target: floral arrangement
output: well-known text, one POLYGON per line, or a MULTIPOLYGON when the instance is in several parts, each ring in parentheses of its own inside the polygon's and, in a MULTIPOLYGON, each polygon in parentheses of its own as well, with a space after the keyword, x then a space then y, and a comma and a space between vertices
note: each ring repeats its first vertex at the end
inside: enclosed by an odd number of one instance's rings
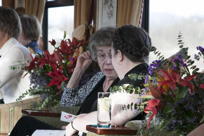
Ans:
POLYGON ((204 73, 198 73, 199 69, 194 65, 195 61, 200 59, 204 54, 204 48, 200 46, 197 48, 199 52, 193 60, 188 54, 188 49, 184 47, 184 43, 182 39, 182 34, 178 34, 178 44, 180 48, 180 52, 171 57, 166 59, 162 56, 160 52, 155 49, 154 52, 158 55, 160 59, 155 61, 150 65, 149 70, 150 75, 146 82, 145 86, 151 93, 154 99, 149 100, 147 105, 144 110, 146 112, 150 115, 147 124, 148 129, 152 127, 157 130, 161 131, 171 132, 177 135, 185 135, 204 122, 204 73), (151 122, 155 122, 152 120, 156 120, 156 122, 153 127, 151 122))
POLYGON ((62 92, 62 87, 61 87, 63 83, 67 83, 72 73, 76 63, 77 58, 82 51, 86 44, 87 44, 86 41, 78 41, 77 39, 73 38, 72 40, 68 39, 66 39, 66 32, 62 41, 61 39, 60 45, 57 46, 56 41, 54 40, 48 42, 53 46, 54 46, 54 52, 50 53, 47 51, 44 52, 43 55, 36 55, 33 59, 29 66, 26 68, 28 72, 31 76, 31 86, 29 90, 18 99, 20 99, 29 94, 30 95, 39 95, 43 98, 43 102, 39 105, 39 108, 45 108, 56 105, 60 102, 60 100, 62 92))

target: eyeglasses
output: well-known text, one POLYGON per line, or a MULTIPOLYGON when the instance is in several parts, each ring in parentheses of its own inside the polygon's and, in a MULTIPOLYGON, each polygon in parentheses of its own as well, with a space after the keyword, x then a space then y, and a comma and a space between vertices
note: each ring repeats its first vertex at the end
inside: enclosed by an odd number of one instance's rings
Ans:
POLYGON ((110 52, 108 53, 97 53, 96 55, 98 60, 102 60, 103 61, 108 58, 108 59, 112 59, 112 56, 110 52))

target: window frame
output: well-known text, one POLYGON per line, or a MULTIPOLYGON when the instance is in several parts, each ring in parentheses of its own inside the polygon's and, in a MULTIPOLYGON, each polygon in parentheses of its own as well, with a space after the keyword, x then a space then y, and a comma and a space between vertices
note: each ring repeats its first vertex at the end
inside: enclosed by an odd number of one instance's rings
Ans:
POLYGON ((43 20, 42 25, 42 29, 43 41, 45 45, 45 47, 44 45, 46 51, 48 48, 48 9, 51 8, 60 7, 69 6, 73 6, 74 4, 74 0, 57 0, 53 1, 46 1, 44 12, 43 20))
POLYGON ((149 8, 150 4, 149 6, 149 0, 144 0, 144 7, 142 15, 142 26, 141 24, 142 28, 143 28, 147 31, 145 32, 149 32, 149 8))
MULTIPOLYGON (((53 1, 47 1, 45 5, 44 15, 42 25, 42 33, 45 46, 45 50, 49 49, 48 48, 48 8, 62 7, 65 6, 73 6, 74 4, 74 0, 57 0, 53 1)), ((142 28, 144 28, 148 33, 149 31, 149 0, 144 0, 144 6, 142 18, 142 28)))

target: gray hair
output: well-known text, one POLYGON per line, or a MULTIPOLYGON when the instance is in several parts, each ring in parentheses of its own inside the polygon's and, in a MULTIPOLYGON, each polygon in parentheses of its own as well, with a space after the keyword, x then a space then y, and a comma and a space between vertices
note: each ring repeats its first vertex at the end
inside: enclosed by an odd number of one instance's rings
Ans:
POLYGON ((11 37, 13 37, 17 39, 19 35, 21 32, 21 25, 19 17, 16 11, 12 9, 8 8, 0 7, 0 31, 6 33, 11 37))
POLYGON ((21 15, 20 18, 22 26, 22 31, 23 35, 25 38, 25 39, 33 41, 33 40, 36 41, 39 39, 41 31, 40 24, 36 17, 34 16, 25 15, 21 15))
POLYGON ((111 27, 105 27, 103 28, 102 28, 95 32, 91 37, 89 41, 88 47, 91 53, 92 59, 96 61, 97 60, 96 57, 97 59, 96 52, 96 48, 99 47, 104 46, 108 46, 108 47, 112 45, 114 33, 115 32, 115 28, 111 27))

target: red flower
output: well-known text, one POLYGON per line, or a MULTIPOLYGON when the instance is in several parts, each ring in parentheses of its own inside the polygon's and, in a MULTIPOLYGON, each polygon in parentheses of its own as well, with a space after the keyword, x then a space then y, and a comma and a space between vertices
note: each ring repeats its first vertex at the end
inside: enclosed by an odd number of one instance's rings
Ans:
POLYGON ((200 84, 200 86, 199 87, 203 89, 204 89, 204 84, 200 84))
POLYGON ((51 45, 55 46, 56 42, 53 38, 52 41, 48 41, 52 44, 51 45))
POLYGON ((188 76, 184 79, 182 79, 180 74, 179 73, 172 70, 166 70, 168 71, 162 70, 159 71, 161 78, 162 76, 163 80, 159 81, 159 89, 161 89, 164 93, 165 91, 163 87, 165 86, 167 87, 166 89, 167 91, 170 87, 171 90, 175 90, 178 85, 180 85, 184 87, 188 87, 190 88, 190 92, 193 92, 195 88, 193 84, 190 81, 196 76, 192 75, 194 76, 188 76))
POLYGON ((65 81, 69 79, 63 75, 63 73, 58 70, 59 71, 55 70, 53 72, 49 72, 48 75, 50 78, 51 76, 51 80, 48 85, 48 86, 52 86, 56 85, 59 90, 61 88, 61 84, 64 80, 65 81))
POLYGON ((150 128, 150 122, 153 118, 158 112, 158 110, 157 109, 160 103, 160 100, 158 99, 153 99, 148 101, 148 105, 145 107, 144 112, 148 113, 150 110, 152 113, 152 114, 149 118, 147 123, 147 127, 150 128))
POLYGON ((31 70, 36 68, 36 65, 38 65, 38 61, 39 59, 40 58, 36 57, 30 62, 29 66, 28 66, 25 68, 29 71, 31 71, 31 70))
POLYGON ((32 80, 34 81, 32 84, 39 86, 43 89, 44 87, 46 91, 42 91, 38 93, 41 94, 49 94, 48 98, 49 97, 52 97, 53 99, 57 98, 57 100, 58 100, 61 94, 60 90, 62 90, 61 87, 62 82, 67 81, 73 72, 73 70, 76 64, 77 57, 78 57, 81 50, 81 48, 84 44, 86 42, 82 41, 78 41, 75 39, 72 41, 68 39, 66 41, 65 39, 60 42, 59 48, 57 45, 56 47, 56 41, 54 40, 48 42, 55 47, 53 54, 45 50, 44 54, 40 55, 36 55, 34 59, 31 61, 30 65, 26 68, 33 78, 33 79, 37 78, 45 80, 43 85, 40 85, 39 82, 35 82, 38 80, 32 80), (56 93, 52 91, 56 89, 56 93))

